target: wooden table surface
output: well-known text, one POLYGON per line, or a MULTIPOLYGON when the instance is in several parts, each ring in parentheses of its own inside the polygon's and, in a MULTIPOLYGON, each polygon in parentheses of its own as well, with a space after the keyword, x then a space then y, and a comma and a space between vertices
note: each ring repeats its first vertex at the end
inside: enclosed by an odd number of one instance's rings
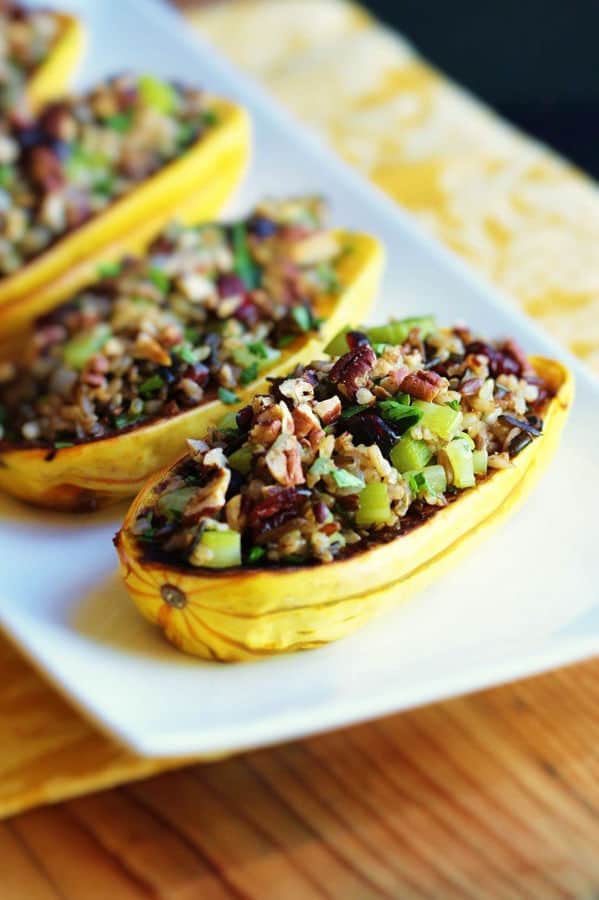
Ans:
POLYGON ((283 900, 399 898, 597 898, 599 890, 599 660, 337 732, 211 764, 198 765, 104 792, 23 813, 0 824, 0 900, 225 900, 283 900))

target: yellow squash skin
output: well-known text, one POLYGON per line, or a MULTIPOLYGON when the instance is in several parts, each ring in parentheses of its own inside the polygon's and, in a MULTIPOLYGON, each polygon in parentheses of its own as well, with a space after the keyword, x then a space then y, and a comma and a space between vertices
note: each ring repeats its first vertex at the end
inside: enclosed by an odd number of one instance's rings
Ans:
POLYGON ((573 398, 573 378, 559 362, 538 357, 532 360, 537 373, 543 376, 556 392, 546 414, 543 435, 519 453, 513 468, 496 471, 474 488, 467 491, 420 526, 389 543, 342 561, 310 567, 293 567, 276 570, 223 570, 219 572, 174 568, 141 559, 139 548, 128 532, 139 511, 149 504, 166 471, 156 474, 132 504, 116 541, 121 573, 133 602, 148 620, 162 628, 167 638, 182 651, 206 658, 227 661, 250 660, 286 651, 310 648, 341 638, 384 610, 404 600, 436 578, 504 518, 524 499, 541 475, 555 451, 573 398), (174 586, 178 592, 164 591, 165 585, 174 586))
POLYGON ((50 54, 46 60, 36 69, 28 80, 27 91, 27 98, 29 107, 34 113, 46 103, 56 99, 65 93, 73 70, 81 55, 85 38, 83 26, 76 18, 62 13, 56 13, 60 26, 59 34, 50 54))
POLYGON ((178 218, 189 223, 213 218, 240 182, 247 166, 251 142, 249 117, 243 109, 227 101, 215 99, 209 104, 218 116, 218 122, 183 155, 160 170, 135 189, 115 202, 104 212, 62 239, 13 275, 0 279, 0 338, 2 342, 31 324, 33 320, 95 278, 98 264, 121 257, 125 253, 138 253, 171 219, 178 218))
MULTIPOLYGON (((232 408, 215 399, 174 417, 162 419, 117 435, 57 450, 53 459, 47 459, 48 449, 12 449, 0 452, 0 489, 14 496, 39 506, 74 511, 84 511, 134 496, 141 488, 148 477, 158 469, 173 463, 185 450, 185 439, 202 433, 232 408)), ((266 387, 265 377, 286 373, 298 363, 317 357, 324 346, 348 320, 362 321, 367 319, 379 283, 383 258, 382 246, 372 237, 354 233, 338 233, 341 242, 349 248, 336 267, 340 282, 346 286, 338 296, 324 295, 316 305, 316 314, 324 319, 320 334, 299 338, 283 352, 277 363, 264 373, 264 378, 237 392, 242 402, 266 387)))

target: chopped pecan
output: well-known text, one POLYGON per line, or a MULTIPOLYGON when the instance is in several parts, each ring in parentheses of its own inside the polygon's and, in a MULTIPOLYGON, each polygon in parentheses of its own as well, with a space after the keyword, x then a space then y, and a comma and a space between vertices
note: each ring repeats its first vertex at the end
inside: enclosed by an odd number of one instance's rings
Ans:
POLYGON ((314 409, 315 412, 323 424, 327 425, 335 421, 340 416, 342 409, 341 401, 336 394, 332 397, 321 401, 315 404, 314 409))
POLYGON ((315 430, 322 431, 320 422, 308 404, 303 403, 293 409, 293 418, 295 429, 295 433, 298 438, 305 437, 315 430))
POLYGON ((284 486, 289 487, 305 483, 305 478, 301 463, 301 450, 298 440, 294 435, 284 433, 279 435, 267 453, 265 459, 266 464, 273 478, 284 486))
POLYGON ((213 514, 218 511, 224 506, 231 475, 230 469, 212 465, 213 473, 209 473, 209 477, 206 483, 200 487, 187 503, 184 510, 184 517, 186 521, 197 519, 209 513, 213 514))
POLYGON ((403 391, 419 399, 427 401, 432 401, 443 388, 446 384, 446 380, 434 371, 417 371, 407 375, 402 382, 401 387, 403 391))
POLYGON ((251 430, 250 435, 253 442, 267 446, 273 443, 279 434, 284 433, 292 434, 294 430, 294 422, 290 411, 285 403, 278 403, 266 407, 257 417, 256 423, 251 430))
POLYGON ((330 377, 331 382, 339 385, 340 389, 350 400, 354 400, 358 389, 366 384, 370 373, 376 362, 376 354, 369 344, 360 344, 338 359, 331 370, 330 377))
POLYGON ((162 366, 170 366, 171 362, 170 356, 158 342, 145 332, 141 332, 138 337, 132 351, 135 358, 147 359, 162 366))

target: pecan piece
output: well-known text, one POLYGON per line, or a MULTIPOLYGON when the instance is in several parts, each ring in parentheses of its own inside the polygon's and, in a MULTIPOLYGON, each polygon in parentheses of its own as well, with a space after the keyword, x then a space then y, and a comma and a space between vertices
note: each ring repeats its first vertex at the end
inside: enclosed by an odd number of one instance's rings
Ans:
POLYGON ((231 476, 231 469, 213 466, 213 471, 205 484, 198 488, 197 492, 191 497, 184 509, 184 520, 193 520, 209 513, 213 514, 225 505, 227 492, 231 476))
POLYGON ((305 479, 301 463, 301 450, 298 440, 294 435, 287 433, 282 433, 277 438, 267 453, 265 459, 266 464, 273 478, 285 487, 289 487, 304 483, 305 479))
POLYGON ((52 150, 45 146, 36 146, 31 149, 29 162, 30 172, 32 180, 44 190, 49 191, 57 190, 63 187, 65 182, 65 175, 59 158, 52 150))
POLYGON ((342 409, 341 401, 336 394, 332 397, 321 401, 315 404, 314 409, 315 412, 323 424, 327 425, 332 423, 340 416, 342 409))
POLYGON ((376 355, 371 346, 367 344, 359 343, 356 347, 339 358, 332 368, 329 376, 332 383, 338 384, 340 389, 350 400, 354 400, 358 389, 366 385, 369 376, 376 362, 376 355))
POLYGON ((408 374, 403 380, 401 386, 402 390, 415 397, 429 402, 433 400, 446 384, 446 380, 434 371, 419 371, 408 374))

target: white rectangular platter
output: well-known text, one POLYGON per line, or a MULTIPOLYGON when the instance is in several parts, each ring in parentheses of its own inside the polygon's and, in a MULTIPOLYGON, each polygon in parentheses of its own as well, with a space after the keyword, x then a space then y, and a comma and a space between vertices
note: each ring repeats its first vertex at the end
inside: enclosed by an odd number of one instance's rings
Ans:
POLYGON ((387 244, 389 265, 376 311, 377 319, 432 311, 444 322, 463 319, 491 335, 516 335, 529 350, 565 358, 577 374, 577 398, 558 456, 540 487, 519 513, 451 573, 404 606, 379 619, 349 639, 323 649, 250 664, 225 666, 183 657, 135 613, 119 581, 111 539, 123 515, 123 508, 85 517, 45 514, 0 498, 0 623, 31 661, 90 718, 138 752, 147 756, 208 755, 293 738, 467 691, 592 655, 599 648, 599 559, 596 518, 599 507, 599 386, 566 353, 545 337, 506 300, 423 233, 409 217, 340 162, 246 79, 190 34, 174 12, 150 0, 120 0, 116 3, 80 1, 66 4, 84 19, 89 33, 88 53, 79 80, 81 86, 118 70, 152 71, 193 82, 243 103, 252 115, 255 135, 253 165, 244 187, 229 212, 241 212, 262 195, 319 192, 329 198, 334 223, 372 232, 387 244))

